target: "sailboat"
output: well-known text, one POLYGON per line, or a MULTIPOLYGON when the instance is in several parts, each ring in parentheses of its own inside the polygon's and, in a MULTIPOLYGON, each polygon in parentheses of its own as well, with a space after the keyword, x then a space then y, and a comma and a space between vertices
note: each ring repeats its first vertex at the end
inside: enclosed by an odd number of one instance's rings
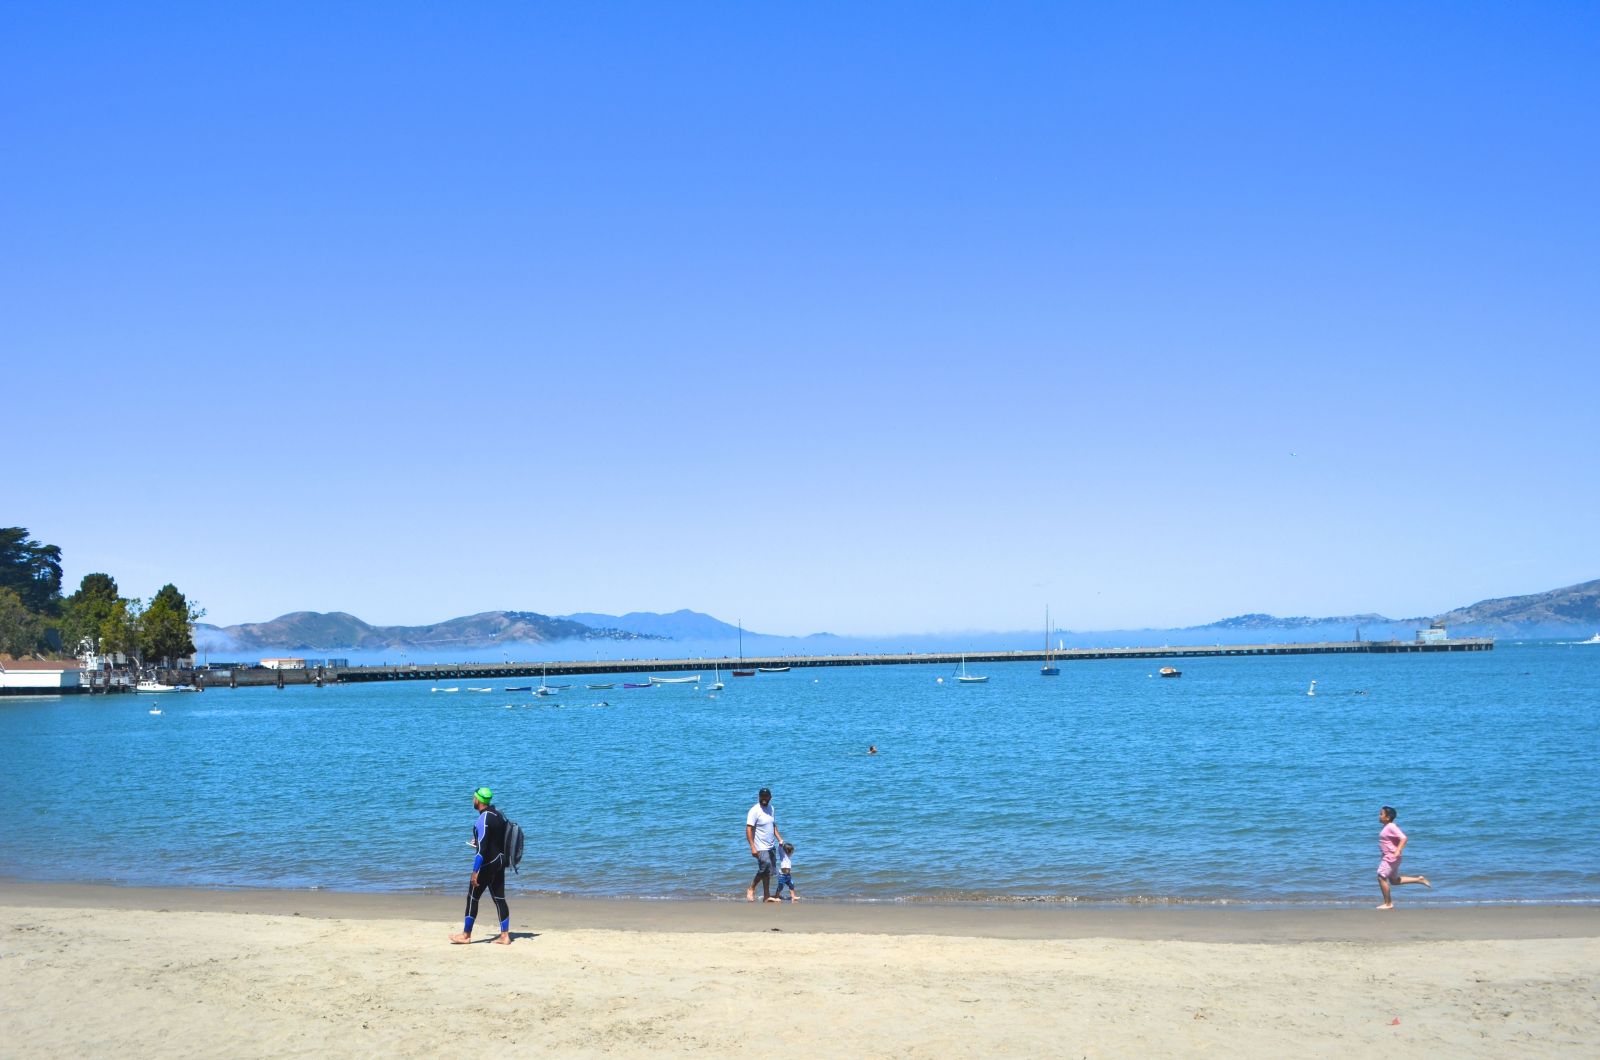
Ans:
POLYGON ((732 670, 733 677, 748 677, 755 676, 755 670, 751 669, 743 669, 744 665, 742 649, 742 619, 738 625, 739 647, 739 667, 732 670))
POLYGON ((714 681, 710 686, 710 690, 715 691, 719 691, 724 689, 724 684, 720 678, 720 668, 719 664, 714 664, 714 681))
POLYGON ((985 683, 989 680, 988 676, 969 676, 966 669, 965 659, 963 653, 956 680, 960 683, 968 684, 985 683))
POLYGON ((1055 665, 1049 643, 1050 624, 1048 606, 1045 615, 1045 663, 1040 672, 1042 676, 1058 676, 1060 672, 1059 667, 1055 665))
POLYGON ((541 680, 539 686, 533 689, 534 694, 540 696, 547 696, 553 694, 555 689, 548 685, 545 677, 546 669, 541 667, 541 680))

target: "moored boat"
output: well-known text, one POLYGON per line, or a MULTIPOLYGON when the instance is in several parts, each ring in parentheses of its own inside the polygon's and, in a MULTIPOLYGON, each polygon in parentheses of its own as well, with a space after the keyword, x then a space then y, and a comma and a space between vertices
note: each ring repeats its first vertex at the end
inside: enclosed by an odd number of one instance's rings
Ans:
POLYGON ((699 674, 682 677, 664 678, 651 676, 649 680, 651 684, 684 684, 699 683, 700 679, 699 674))
POLYGON ((1181 671, 1175 668, 1169 666, 1160 668, 1159 672, 1159 676, 1165 678, 1174 678, 1181 677, 1181 671))
POLYGON ((791 666, 782 666, 780 667, 757 667, 759 673, 777 673, 790 672, 791 666))
POLYGON ((600 683, 598 684, 587 684, 587 689, 592 690, 610 690, 614 688, 614 683, 600 683))
POLYGON ((154 680, 147 680, 136 683, 135 692, 150 694, 162 694, 194 691, 193 686, 183 685, 172 685, 154 680))
POLYGON ((626 682, 622 685, 624 689, 638 689, 655 687, 654 685, 648 682, 644 683, 638 683, 626 682))
POLYGON ((1052 653, 1049 647, 1050 632, 1049 611, 1047 606, 1045 618, 1045 662, 1040 672, 1042 676, 1058 676, 1060 672, 1059 667, 1055 665, 1052 653))
POLYGON ((740 670, 736 669, 731 671, 733 677, 751 677, 756 675, 755 670, 740 670))

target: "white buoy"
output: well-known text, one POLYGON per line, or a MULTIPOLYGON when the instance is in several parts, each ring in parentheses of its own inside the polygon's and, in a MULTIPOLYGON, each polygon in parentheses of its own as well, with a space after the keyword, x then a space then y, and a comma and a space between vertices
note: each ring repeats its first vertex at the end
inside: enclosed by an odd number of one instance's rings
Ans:
POLYGON ((1312 679, 1309 690, 1305 693, 1309 696, 1316 696, 1316 687, 1317 681, 1312 679))

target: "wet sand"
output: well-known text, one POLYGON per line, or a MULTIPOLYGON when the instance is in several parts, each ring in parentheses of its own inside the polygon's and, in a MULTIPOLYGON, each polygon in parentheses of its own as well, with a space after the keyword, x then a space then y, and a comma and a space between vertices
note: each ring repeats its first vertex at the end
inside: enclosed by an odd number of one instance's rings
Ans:
POLYGON ((0 1055, 285 1056, 363 1049, 416 1057, 489 1049, 513 1055, 644 1055, 762 1051, 835 1056, 962 1056, 1011 1052, 1053 1056, 1179 1055, 1211 1050, 1232 1056, 1341 1055, 1368 1045, 1401 1055, 1592 1055, 1600 1050, 1600 906, 1417 907, 1377 910, 1208 907, 1069 907, 621 901, 515 897, 512 946, 449 946, 444 937, 459 928, 460 896, 59 886, 0 880, 0 1055))

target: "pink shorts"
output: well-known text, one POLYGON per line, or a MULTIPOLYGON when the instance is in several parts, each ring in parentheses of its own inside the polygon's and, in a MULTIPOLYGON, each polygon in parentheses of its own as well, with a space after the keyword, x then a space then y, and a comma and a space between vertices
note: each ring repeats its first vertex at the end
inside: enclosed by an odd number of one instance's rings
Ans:
POLYGON ((1400 879, 1400 860, 1391 861, 1381 860, 1377 870, 1378 876, 1387 878, 1392 882, 1400 879))

